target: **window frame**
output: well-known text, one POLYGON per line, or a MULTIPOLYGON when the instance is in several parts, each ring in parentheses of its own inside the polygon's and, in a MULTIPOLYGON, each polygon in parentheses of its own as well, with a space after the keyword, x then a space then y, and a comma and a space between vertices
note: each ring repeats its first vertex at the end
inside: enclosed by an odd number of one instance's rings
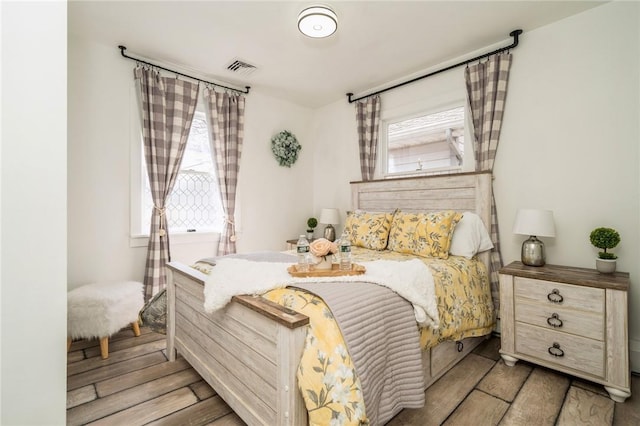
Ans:
POLYGON ((450 95, 447 100, 433 101, 427 101, 388 110, 381 114, 379 133, 379 160, 377 166, 377 178, 385 179, 442 174, 452 174, 473 171, 475 170, 475 160, 473 150, 472 137, 473 133, 469 107, 466 96, 450 95), (388 169, 389 152, 388 147, 388 125, 395 123, 456 108, 464 106, 464 157, 462 166, 451 166, 432 168, 420 170, 390 173, 388 169))

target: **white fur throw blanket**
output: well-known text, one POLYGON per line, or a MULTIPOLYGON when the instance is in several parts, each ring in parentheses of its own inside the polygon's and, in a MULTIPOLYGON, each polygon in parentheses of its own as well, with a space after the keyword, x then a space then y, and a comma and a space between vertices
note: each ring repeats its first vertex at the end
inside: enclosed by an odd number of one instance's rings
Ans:
POLYGON ((204 307, 207 312, 214 312, 226 306, 234 295, 249 294, 262 294, 272 289, 295 285, 297 283, 320 282, 368 282, 387 287, 412 303, 417 322, 421 325, 437 329, 439 325, 439 319, 433 278, 427 266, 419 260, 399 261, 380 260, 360 263, 366 268, 365 274, 351 276, 298 278, 290 275, 286 270, 292 263, 260 262, 234 258, 223 258, 216 261, 216 265, 211 271, 205 282, 204 293, 204 307))

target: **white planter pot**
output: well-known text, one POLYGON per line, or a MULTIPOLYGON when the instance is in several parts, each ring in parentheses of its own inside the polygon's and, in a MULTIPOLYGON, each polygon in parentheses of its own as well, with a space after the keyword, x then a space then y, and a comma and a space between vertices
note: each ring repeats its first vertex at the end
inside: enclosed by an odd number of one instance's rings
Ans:
POLYGON ((321 257, 315 257, 314 255, 314 269, 317 270, 331 270, 332 268, 332 261, 333 255, 327 255, 329 256, 321 257))
POLYGON ((604 259, 596 258, 596 268, 599 272, 604 273, 614 273, 616 270, 616 264, 617 260, 615 259, 604 259))

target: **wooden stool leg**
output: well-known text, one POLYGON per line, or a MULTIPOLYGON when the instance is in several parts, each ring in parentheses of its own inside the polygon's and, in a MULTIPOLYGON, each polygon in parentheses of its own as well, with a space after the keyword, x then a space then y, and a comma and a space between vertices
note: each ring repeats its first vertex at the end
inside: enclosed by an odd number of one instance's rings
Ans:
POLYGON ((100 347, 102 359, 107 359, 108 357, 108 342, 109 336, 100 338, 100 347))
POLYGON ((67 352, 69 352, 72 341, 71 337, 68 337, 67 340, 67 352))
POLYGON ((138 321, 137 320, 131 323, 134 334, 137 338, 141 334, 138 321))

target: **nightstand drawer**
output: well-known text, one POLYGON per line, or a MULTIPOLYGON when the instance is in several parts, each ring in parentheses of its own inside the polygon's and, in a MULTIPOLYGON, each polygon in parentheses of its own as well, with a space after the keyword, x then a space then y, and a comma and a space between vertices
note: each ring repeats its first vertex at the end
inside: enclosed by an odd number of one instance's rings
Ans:
POLYGON ((515 346, 516 352, 536 358, 542 361, 566 367, 599 377, 604 377, 604 342, 555 331, 516 322, 516 341, 515 346), (554 356, 551 352, 555 353, 559 356, 554 356))
POLYGON ((560 332, 569 333, 602 341, 604 340, 604 316, 600 314, 570 309, 560 306, 549 306, 549 303, 542 304, 523 299, 517 302, 515 306, 515 320, 520 322, 538 326, 543 328, 560 332))
POLYGON ((514 277, 514 294, 516 298, 525 299, 532 302, 536 302, 551 309, 556 306, 601 314, 604 314, 604 307, 605 295, 603 289, 586 287, 541 280, 518 277, 514 277))

